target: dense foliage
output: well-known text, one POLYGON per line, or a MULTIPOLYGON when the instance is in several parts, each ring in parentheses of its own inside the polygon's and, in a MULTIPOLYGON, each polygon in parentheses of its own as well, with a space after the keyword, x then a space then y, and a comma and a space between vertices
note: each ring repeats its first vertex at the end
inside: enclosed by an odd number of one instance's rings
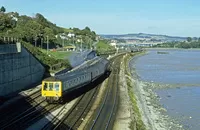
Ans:
POLYGON ((53 58, 55 57, 50 57, 46 54, 42 52, 41 52, 39 48, 35 47, 32 45, 28 43, 24 42, 22 42, 22 45, 30 52, 45 66, 47 72, 48 71, 53 71, 58 70, 64 68, 71 68, 71 66, 70 66, 68 61, 67 60, 57 59, 53 58))
POLYGON ((0 12, 4 12, 2 13, 6 12, 6 10, 4 6, 3 5, 0 9, 0 12))
POLYGON ((92 32, 89 27, 85 27, 83 30, 76 28, 70 29, 62 28, 64 27, 59 27, 47 20, 43 15, 38 13, 33 17, 22 15, 21 16, 16 12, 10 12, 6 13, 6 9, 2 6, 0 9, 0 43, 9 43, 13 41, 18 41, 22 42, 25 47, 38 59, 46 66, 47 70, 51 70, 62 67, 66 67, 70 68, 68 61, 64 61, 59 59, 55 59, 52 57, 50 57, 46 54, 41 51, 36 47, 39 47, 45 49, 47 48, 47 42, 50 50, 51 49, 65 45, 70 44, 79 44, 78 39, 81 39, 82 44, 87 46, 93 42, 96 38, 96 34, 93 30, 92 32), (71 33, 76 34, 72 37, 69 37, 68 34, 71 33))
POLYGON ((2 37, 12 37, 34 44, 36 44, 36 46, 42 46, 42 43, 46 43, 48 39, 48 43, 55 48, 57 44, 63 45, 63 41, 62 36, 64 36, 65 41, 65 44, 76 43, 78 39, 82 39, 83 43, 83 44, 87 44, 90 41, 94 42, 96 38, 96 34, 93 30, 92 32, 89 27, 85 27, 85 28, 81 30, 77 28, 69 29, 59 27, 49 21, 42 15, 38 13, 33 17, 22 15, 20 16, 18 13, 14 12, 6 13, 0 12, 0 39, 2 39, 2 37), (68 37, 68 32, 75 34, 75 36, 73 37, 68 37))
POLYGON ((183 48, 187 49, 192 48, 200 48, 200 41, 193 41, 189 42, 183 41, 185 42, 169 42, 161 44, 158 44, 152 47, 170 48, 183 48))

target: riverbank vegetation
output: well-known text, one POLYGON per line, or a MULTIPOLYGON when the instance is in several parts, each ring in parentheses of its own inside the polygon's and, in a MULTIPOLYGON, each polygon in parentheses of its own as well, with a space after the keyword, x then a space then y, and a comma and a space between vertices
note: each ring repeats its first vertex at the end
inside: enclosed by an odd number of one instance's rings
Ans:
POLYGON ((155 45, 152 47, 161 48, 182 48, 186 49, 193 48, 200 48, 200 39, 196 40, 192 40, 189 36, 187 40, 188 41, 178 42, 168 42, 160 44, 155 45))
POLYGON ((131 103, 135 119, 131 121, 130 126, 131 129, 134 130, 135 130, 135 125, 134 125, 136 121, 136 130, 146 130, 146 128, 142 120, 142 119, 139 108, 138 107, 137 100, 133 90, 133 84, 131 79, 129 78, 132 77, 129 69, 129 66, 128 66, 130 58, 141 52, 137 52, 139 53, 131 54, 127 54, 129 55, 124 58, 124 62, 126 67, 125 68, 125 74, 127 75, 126 77, 126 81, 128 89, 128 93, 131 103))

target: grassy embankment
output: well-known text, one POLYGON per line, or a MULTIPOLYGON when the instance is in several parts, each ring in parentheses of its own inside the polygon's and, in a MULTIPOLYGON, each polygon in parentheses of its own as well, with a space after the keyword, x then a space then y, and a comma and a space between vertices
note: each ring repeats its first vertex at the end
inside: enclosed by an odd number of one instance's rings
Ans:
POLYGON ((57 58, 48 56, 47 54, 41 51, 41 49, 40 49, 36 47, 35 47, 29 43, 23 42, 22 41, 22 45, 31 53, 39 60, 37 61, 40 61, 43 66, 44 66, 47 73, 51 72, 55 72, 61 70, 65 68, 71 68, 71 66, 68 61, 69 60, 64 60, 60 57, 58 56, 59 54, 58 52, 55 56, 57 55, 57 58))
MULTIPOLYGON (((63 51, 65 52, 61 51, 48 51, 48 55, 49 55, 54 58, 57 59, 66 59, 70 56, 72 52, 68 51, 70 52, 63 51)), ((44 53, 47 54, 47 50, 43 49, 39 49, 44 53)))
POLYGON ((135 129, 134 127, 134 123, 136 120, 136 129, 139 130, 146 130, 144 123, 143 123, 139 108, 138 109, 137 101, 136 97, 134 93, 133 88, 134 87, 132 82, 131 79, 127 78, 130 77, 131 77, 131 73, 130 72, 129 67, 128 65, 131 58, 132 57, 138 54, 141 54, 141 52, 137 52, 139 53, 129 54, 124 58, 125 68, 125 74, 127 75, 126 77, 126 81, 128 89, 128 94, 131 101, 132 108, 134 113, 135 119, 135 121, 132 120, 130 124, 130 128, 133 130, 135 129))
POLYGON ((116 51, 116 49, 112 46, 109 45, 108 41, 104 40, 100 40, 96 45, 97 54, 100 55, 110 54, 114 54, 116 51))

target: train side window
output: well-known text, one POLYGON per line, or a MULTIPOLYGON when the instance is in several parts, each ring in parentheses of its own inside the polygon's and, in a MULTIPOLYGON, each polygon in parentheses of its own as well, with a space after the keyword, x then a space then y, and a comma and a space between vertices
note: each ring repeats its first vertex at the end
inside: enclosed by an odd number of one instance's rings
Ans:
POLYGON ((70 87, 70 83, 68 82, 67 81, 68 86, 66 87, 70 87))
POLYGON ((48 83, 44 83, 44 88, 42 89, 47 90, 48 88, 48 83))
POLYGON ((77 79, 75 79, 74 81, 75 85, 77 83, 77 79))
POLYGON ((54 85, 55 88, 55 91, 59 91, 59 83, 55 83, 55 87, 54 85))
POLYGON ((72 81, 70 81, 69 84, 70 87, 72 85, 72 81))
POLYGON ((71 80, 71 86, 73 86, 73 80, 71 80))
POLYGON ((49 83, 49 91, 52 91, 53 89, 53 83, 49 83))

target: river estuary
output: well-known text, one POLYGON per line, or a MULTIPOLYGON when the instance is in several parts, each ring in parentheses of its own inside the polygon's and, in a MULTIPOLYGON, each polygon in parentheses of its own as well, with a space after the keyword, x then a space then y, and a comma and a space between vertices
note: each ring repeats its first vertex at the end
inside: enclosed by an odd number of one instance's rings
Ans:
POLYGON ((137 57, 131 64, 135 70, 141 81, 158 84, 153 90, 158 96, 159 102, 162 107, 166 109, 167 115, 174 120, 182 125, 184 129, 195 130, 200 130, 200 102, 199 104, 200 98, 200 50, 185 50, 165 49, 167 50, 161 49, 159 50, 153 49, 147 51, 147 54, 142 56, 137 57))

